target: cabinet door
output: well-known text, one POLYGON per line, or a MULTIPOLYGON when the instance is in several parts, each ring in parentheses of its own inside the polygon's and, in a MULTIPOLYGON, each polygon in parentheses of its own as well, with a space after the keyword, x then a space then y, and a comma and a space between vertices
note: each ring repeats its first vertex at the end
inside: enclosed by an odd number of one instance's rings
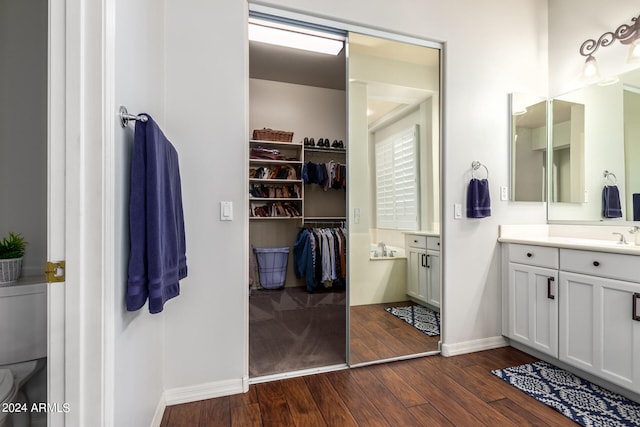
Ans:
POLYGON ((514 263, 509 263, 508 296, 508 336, 512 339, 527 345, 544 353, 557 357, 558 353, 558 301, 557 284, 558 272, 555 270, 514 263))
POLYGON ((628 282, 572 273, 560 272, 560 286, 561 304, 559 324, 560 343, 559 358, 568 363, 633 391, 640 392, 640 321, 634 319, 639 313, 633 313, 634 301, 637 297, 636 292, 640 291, 640 285, 628 282))
POLYGON ((408 255, 408 263, 407 294, 414 298, 424 301, 426 301, 427 295, 427 285, 426 250, 410 249, 408 255))
POLYGON ((439 251, 427 251, 427 280, 428 288, 427 297, 427 302, 431 305, 440 308, 440 255, 439 251))

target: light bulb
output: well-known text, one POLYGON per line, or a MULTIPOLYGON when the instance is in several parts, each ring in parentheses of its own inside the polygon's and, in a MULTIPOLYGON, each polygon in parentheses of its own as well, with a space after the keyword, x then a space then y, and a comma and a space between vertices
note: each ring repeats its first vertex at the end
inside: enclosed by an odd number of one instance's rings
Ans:
POLYGON ((637 38, 637 39, 633 41, 630 47, 629 53, 628 57, 627 62, 634 62, 640 60, 640 38, 637 38))
POLYGON ((598 65, 595 57, 590 55, 586 60, 582 70, 582 78, 587 82, 592 82, 600 80, 600 75, 598 65))

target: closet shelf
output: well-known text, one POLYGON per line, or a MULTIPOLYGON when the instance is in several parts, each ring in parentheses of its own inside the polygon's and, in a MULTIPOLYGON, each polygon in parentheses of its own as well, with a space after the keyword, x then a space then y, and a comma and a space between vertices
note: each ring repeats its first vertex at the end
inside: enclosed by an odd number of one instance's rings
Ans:
POLYGON ((253 139, 249 141, 251 146, 258 145, 267 146, 277 148, 289 148, 296 149, 302 147, 302 143, 288 142, 269 141, 261 140, 253 140, 253 139))
POLYGON ((292 164, 301 165, 303 162, 300 160, 278 160, 262 159, 258 159, 250 158, 249 160, 251 164, 262 164, 266 165, 271 164, 292 164))
POLYGON ((261 201, 265 202, 270 201, 301 201, 304 199, 300 198, 287 198, 281 197, 265 198, 261 198, 249 197, 249 201, 261 201))
POLYGON ((346 149, 344 148, 333 148, 329 147, 325 148, 318 148, 304 147, 305 152, 329 153, 347 154, 346 153, 346 149))
POLYGON ((250 178, 249 181, 251 183, 261 183, 270 184, 268 183, 277 184, 284 184, 291 183, 289 184, 303 183, 303 180, 299 179, 268 179, 254 178, 250 178))
POLYGON ((298 216, 291 217, 279 216, 272 216, 264 217, 256 216, 252 216, 248 218, 251 220, 295 220, 295 219, 299 220, 303 218, 304 217, 298 216))

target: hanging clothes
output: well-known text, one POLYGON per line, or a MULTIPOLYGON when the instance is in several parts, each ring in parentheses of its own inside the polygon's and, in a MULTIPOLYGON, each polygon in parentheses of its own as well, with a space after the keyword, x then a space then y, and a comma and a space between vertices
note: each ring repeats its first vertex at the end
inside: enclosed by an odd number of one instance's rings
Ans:
POLYGON ((298 234, 294 243, 294 272, 297 278, 305 277, 306 291, 311 292, 319 286, 327 288, 332 287, 343 288, 346 283, 346 234, 343 228, 304 228, 298 234))
POLYGON ((306 184, 316 184, 323 188, 324 192, 330 189, 346 189, 346 165, 338 163, 331 159, 329 162, 323 163, 306 162, 303 166, 302 173, 302 178, 306 184))

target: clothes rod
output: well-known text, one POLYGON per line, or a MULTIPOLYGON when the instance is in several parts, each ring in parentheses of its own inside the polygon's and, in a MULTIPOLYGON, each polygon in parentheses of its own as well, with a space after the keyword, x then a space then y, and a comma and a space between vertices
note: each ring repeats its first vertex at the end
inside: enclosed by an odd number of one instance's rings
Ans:
POLYGON ((127 127, 129 121, 133 120, 137 121, 138 120, 143 122, 147 122, 148 118, 146 115, 135 115, 129 114, 125 106, 120 106, 119 110, 119 114, 121 125, 123 128, 127 127))

